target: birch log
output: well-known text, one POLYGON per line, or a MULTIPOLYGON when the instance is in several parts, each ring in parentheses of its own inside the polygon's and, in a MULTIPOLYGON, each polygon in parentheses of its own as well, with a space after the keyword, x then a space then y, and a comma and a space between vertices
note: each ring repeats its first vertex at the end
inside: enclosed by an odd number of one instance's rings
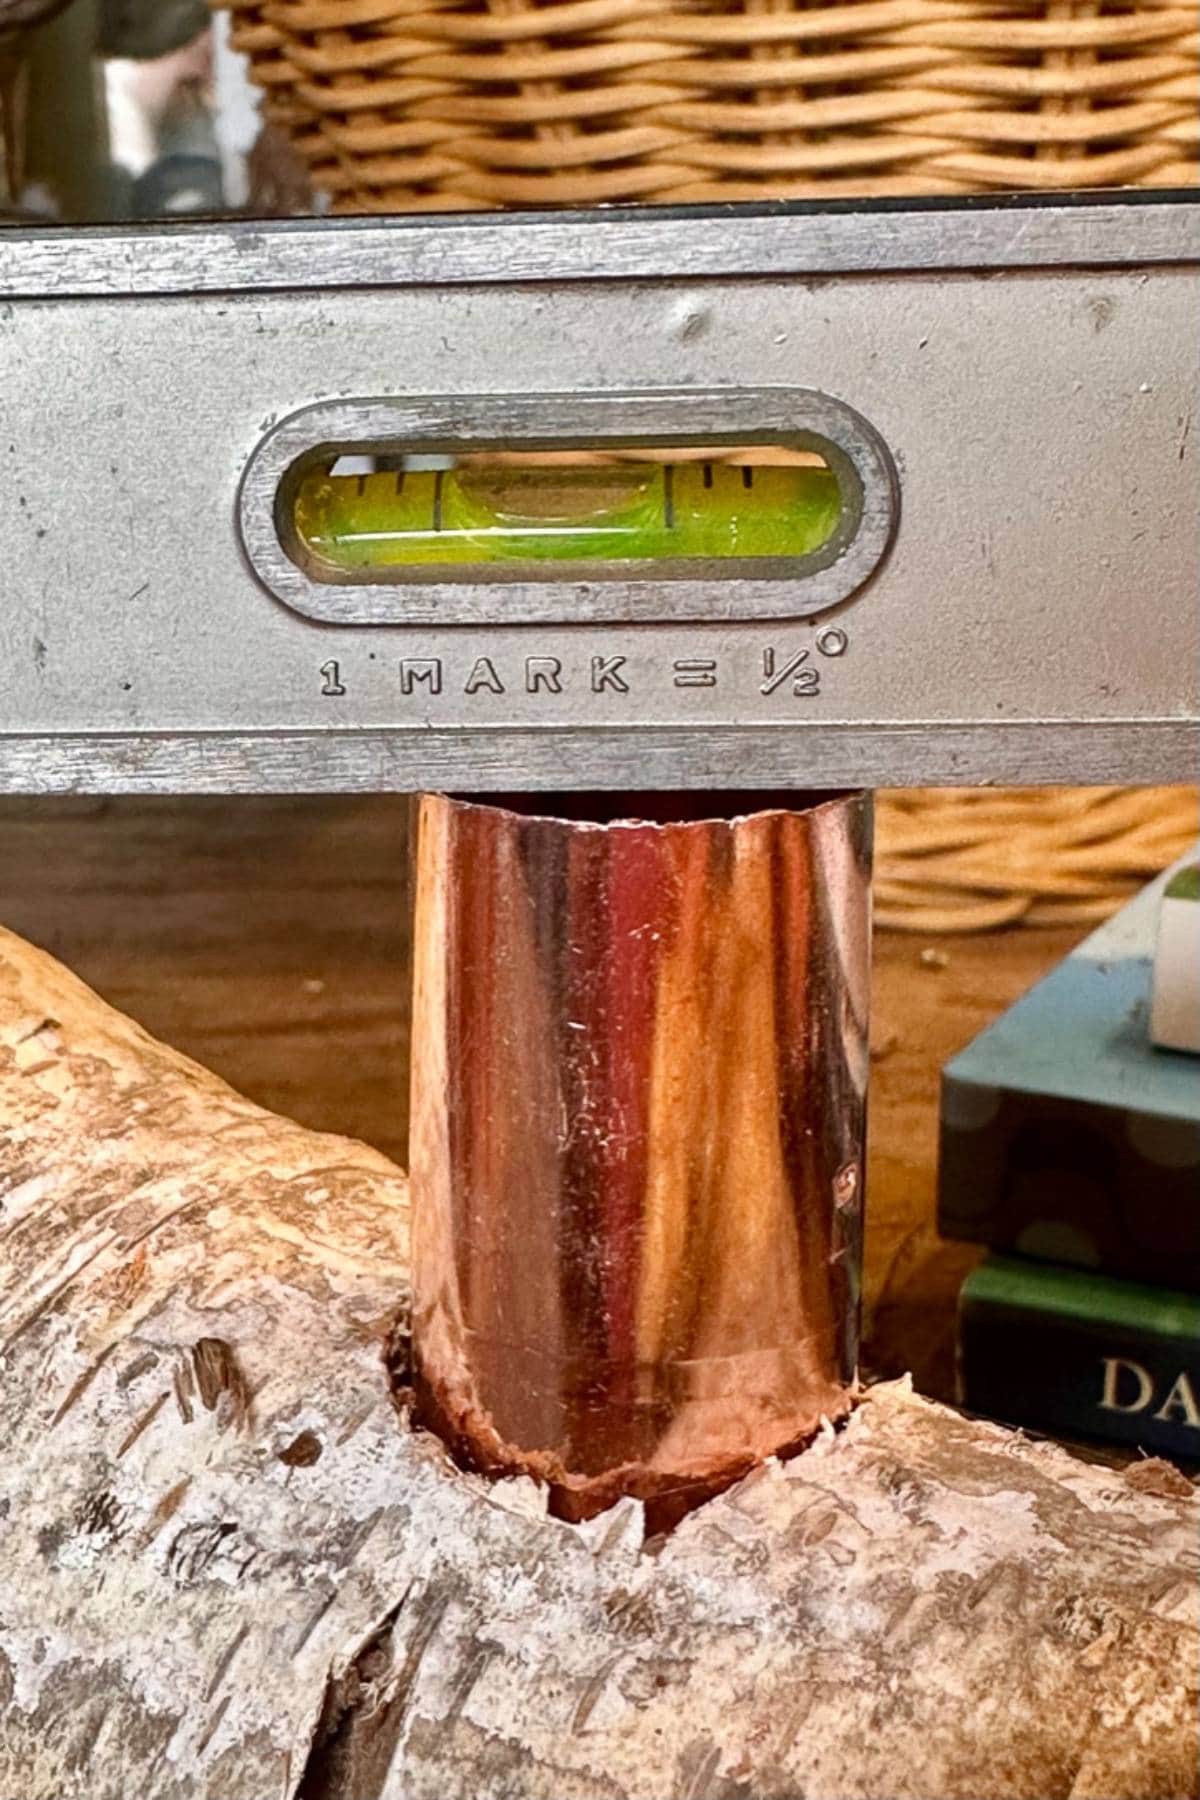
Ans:
POLYGON ((784 1466, 771 1465, 690 1516, 667 1541, 645 1542, 638 1504, 626 1501, 583 1528, 548 1519, 531 1483, 488 1484, 450 1468, 438 1444, 409 1430, 388 1381, 405 1348, 407 1222, 405 1178, 377 1153, 266 1114, 117 1015, 44 954, 0 933, 0 1520, 0 1794, 9 1800, 488 1800, 501 1795, 566 1800, 1012 1796, 1163 1800, 1196 1793, 1198 1500, 1189 1482, 1163 1465, 1144 1465, 1133 1480, 921 1401, 900 1384, 874 1390, 847 1427, 784 1466))

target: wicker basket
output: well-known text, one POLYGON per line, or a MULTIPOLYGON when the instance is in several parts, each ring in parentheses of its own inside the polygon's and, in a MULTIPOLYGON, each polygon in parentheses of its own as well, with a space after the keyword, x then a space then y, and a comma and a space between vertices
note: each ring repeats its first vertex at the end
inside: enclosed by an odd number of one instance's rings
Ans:
POLYGON ((884 926, 918 932, 987 930, 1015 924, 1084 926, 1100 922, 1160 870, 1195 844, 1200 828, 1200 812, 1195 788, 1106 789, 911 790, 881 793, 877 801, 876 918, 884 926))
POLYGON ((268 114, 288 131, 336 211, 384 212, 639 201, 680 202, 1139 184, 1180 185, 1197 179, 1200 12, 1191 0, 673 0, 223 0, 233 15, 233 36, 268 95, 268 114))
MULTIPOLYGON (((1186 0, 675 0, 214 0, 231 10, 233 41, 249 56, 271 119, 289 135, 336 212, 401 212, 640 201, 672 202, 1193 183, 1200 177, 1200 9, 1186 0)), ((1083 924, 1102 917, 1196 837, 1198 813, 1193 789, 917 792, 880 796, 878 915, 883 924, 920 931, 984 929, 1011 922, 1083 924)))

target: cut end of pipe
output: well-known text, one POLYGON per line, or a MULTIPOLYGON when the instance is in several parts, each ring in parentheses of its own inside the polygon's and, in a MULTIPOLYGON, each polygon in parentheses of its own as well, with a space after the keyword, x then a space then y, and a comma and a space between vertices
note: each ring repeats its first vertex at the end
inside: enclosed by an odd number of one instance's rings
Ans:
POLYGON ((491 1419, 468 1406, 443 1400, 417 1369, 411 1391, 414 1424, 437 1435, 461 1468, 496 1480, 525 1476, 548 1490, 548 1514, 569 1523, 581 1523, 601 1515, 625 1496, 642 1502, 647 1538, 668 1534, 690 1512, 727 1490, 771 1457, 786 1459, 807 1448, 827 1425, 841 1424, 854 1408, 854 1391, 847 1387, 830 1396, 832 1411, 801 1422, 792 1421, 788 1438, 753 1451, 723 1452, 692 1468, 657 1468, 641 1462, 622 1462, 593 1475, 571 1471, 556 1452, 525 1449, 503 1442, 491 1419))

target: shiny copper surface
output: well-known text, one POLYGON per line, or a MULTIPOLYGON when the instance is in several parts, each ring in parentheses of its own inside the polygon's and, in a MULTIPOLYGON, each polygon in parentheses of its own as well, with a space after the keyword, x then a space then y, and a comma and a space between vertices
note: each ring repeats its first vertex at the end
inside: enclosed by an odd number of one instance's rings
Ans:
POLYGON ((869 801, 850 795, 724 818, 679 816, 688 796, 616 797, 612 804, 654 816, 622 820, 601 795, 549 801, 579 816, 557 817, 436 796, 422 801, 418 878, 413 1063, 414 1287, 419 1412, 475 1467, 527 1469, 550 1482, 557 1511, 581 1517, 625 1491, 649 1497, 710 1492, 763 1456, 797 1443, 847 1408, 856 1362, 869 957, 869 801))

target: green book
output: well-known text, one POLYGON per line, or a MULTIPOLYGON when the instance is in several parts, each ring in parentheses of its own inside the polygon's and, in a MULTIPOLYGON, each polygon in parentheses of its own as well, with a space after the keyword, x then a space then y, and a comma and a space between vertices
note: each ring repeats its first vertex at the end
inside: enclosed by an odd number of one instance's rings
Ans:
POLYGON ((1138 1284, 1080 1270, 992 1254, 970 1275, 961 1291, 959 1311, 959 1390, 962 1403, 973 1411, 1059 1435, 1114 1440, 1183 1461, 1200 1460, 1200 1295, 1138 1284))

